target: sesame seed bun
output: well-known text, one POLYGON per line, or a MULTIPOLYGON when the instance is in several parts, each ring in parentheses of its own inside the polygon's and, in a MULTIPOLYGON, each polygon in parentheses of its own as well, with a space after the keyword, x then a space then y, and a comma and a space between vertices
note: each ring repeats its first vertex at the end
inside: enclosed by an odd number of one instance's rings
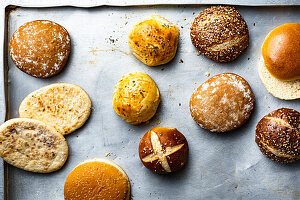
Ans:
POLYGON ((76 199, 85 200, 90 199, 101 200, 130 200, 130 183, 128 178, 126 174, 120 166, 111 161, 104 159, 93 159, 91 160, 87 160, 81 163, 74 168, 68 176, 65 182, 64 189, 64 196, 65 200, 78 200, 76 199))

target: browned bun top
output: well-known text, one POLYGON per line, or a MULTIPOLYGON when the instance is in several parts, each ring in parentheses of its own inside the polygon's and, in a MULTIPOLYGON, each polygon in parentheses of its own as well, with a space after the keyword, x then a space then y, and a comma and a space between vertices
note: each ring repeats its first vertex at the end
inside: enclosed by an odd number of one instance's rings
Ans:
POLYGON ((240 14, 235 8, 227 6, 214 6, 201 11, 195 19, 191 27, 191 32, 190 34, 193 45, 197 48, 199 52, 211 59, 218 62, 227 62, 235 60, 242 52, 248 45, 249 41, 249 35, 248 28, 246 23, 240 14))
POLYGON ((269 33, 264 42, 262 48, 262 53, 265 63, 266 67, 271 74, 276 78, 285 81, 300 79, 300 23, 289 23, 280 26, 274 29, 269 33))
POLYGON ((226 132, 235 129, 239 127, 247 121, 251 114, 254 107, 255 97, 250 86, 247 81, 240 76, 230 73, 225 73, 214 76, 202 84, 196 89, 191 97, 190 102, 190 109, 191 115, 196 122, 203 128, 212 132, 226 132))
POLYGON ((256 130, 256 136, 255 140, 263 154, 269 158, 276 161, 283 163, 293 162, 294 161, 300 159, 300 113, 295 110, 287 108, 282 108, 277 110, 276 110, 263 117, 257 125, 256 130))
POLYGON ((10 55, 12 60, 19 69, 28 74, 35 77, 40 78, 47 78, 53 76, 57 74, 62 70, 66 63, 71 49, 71 42, 70 37, 66 29, 60 25, 51 21, 45 20, 38 20, 36 21, 28 22, 21 26, 19 29, 15 31, 11 39, 9 46, 10 55))
POLYGON ((130 200, 130 183, 126 174, 118 165, 111 161, 104 159, 97 159, 95 160, 90 160, 78 165, 68 176, 65 183, 64 188, 64 198, 67 200, 87 200, 91 199, 96 200, 130 200))

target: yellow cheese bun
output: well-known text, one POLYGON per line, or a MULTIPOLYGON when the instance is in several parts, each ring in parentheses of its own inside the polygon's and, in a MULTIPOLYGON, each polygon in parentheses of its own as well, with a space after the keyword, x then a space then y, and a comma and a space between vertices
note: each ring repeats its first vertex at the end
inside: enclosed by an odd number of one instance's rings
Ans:
POLYGON ((262 52, 263 58, 265 62, 265 65, 269 72, 276 78, 283 81, 290 81, 300 79, 300 23, 289 23, 280 26, 272 30, 267 36, 262 46, 262 52))
POLYGON ((139 72, 133 72, 135 73, 130 73, 122 77, 122 78, 115 87, 115 91, 113 95, 113 107, 116 113, 125 121, 131 124, 139 124, 147 121, 151 119, 155 114, 160 101, 160 94, 158 89, 154 81, 147 74, 139 72))
POLYGON ((172 60, 176 54, 179 36, 179 28, 167 20, 157 15, 152 15, 141 22, 134 26, 129 35, 129 41, 128 39, 130 49, 135 56, 145 64, 149 66, 155 66, 165 64, 172 60))
POLYGON ((92 160, 88 160, 80 164, 76 167, 71 172, 68 176, 65 182, 64 189, 64 200, 89 200, 91 199, 96 200, 130 200, 130 183, 128 178, 126 174, 120 166, 111 161, 104 159, 94 159, 92 160))

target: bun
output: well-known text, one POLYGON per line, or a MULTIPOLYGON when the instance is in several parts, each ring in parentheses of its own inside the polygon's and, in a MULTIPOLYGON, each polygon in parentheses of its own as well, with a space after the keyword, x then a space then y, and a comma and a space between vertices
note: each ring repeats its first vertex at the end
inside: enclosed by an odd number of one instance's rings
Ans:
POLYGON ((139 155, 142 162, 147 168, 156 173, 161 174, 165 174, 177 171, 183 167, 187 161, 188 157, 188 152, 189 150, 187 141, 183 134, 178 131, 177 129, 173 128, 168 128, 156 127, 147 132, 143 137, 140 142, 139 147, 139 155))
POLYGON ((126 174, 120 166, 111 161, 104 159, 92 159, 84 162, 75 167, 68 176, 65 182, 64 189, 64 199, 66 200, 83 199, 81 200, 90 199, 113 200, 130 200, 130 183, 128 178, 126 174))
POLYGON ((193 45, 195 46, 200 53, 217 62, 229 62, 234 60, 241 54, 243 50, 247 48, 249 41, 249 35, 248 28, 246 23, 240 14, 235 8, 226 6, 214 6, 201 11, 195 19, 191 27, 191 32, 190 34, 193 45))
POLYGON ((259 62, 259 66, 258 73, 259 71, 259 76, 264 85, 268 91, 270 93, 274 96, 281 99, 288 100, 299 99, 300 97, 300 80, 288 81, 283 81, 276 78, 268 71, 264 63, 264 60, 261 58, 259 62))
POLYGON ((130 49, 135 56, 145 64, 149 66, 155 66, 165 64, 172 60, 176 54, 179 36, 179 28, 167 20, 157 15, 152 15, 133 27, 133 28, 129 35, 129 41, 128 39, 130 49))
POLYGON ((190 111, 193 118, 201 127, 212 132, 226 132, 238 128, 246 122, 250 116, 254 107, 255 97, 250 86, 245 79, 235 74, 229 73, 226 73, 214 76, 205 82, 196 89, 193 94, 190 100, 190 111))
POLYGON ((300 38, 300 23, 289 23, 280 26, 272 30, 267 36, 262 46, 262 53, 265 63, 266 67, 271 74, 276 78, 283 81, 288 81, 300 79, 300 42, 299 38, 300 38))
POLYGON ((255 140, 261 151, 265 156, 275 161, 282 163, 288 163, 293 162, 300 159, 300 113, 295 110, 287 108, 281 108, 270 113, 262 118, 259 122, 256 127, 256 135, 255 140))
POLYGON ((51 21, 45 20, 38 20, 23 24, 18 30, 16 30, 11 39, 9 46, 9 50, 11 58, 14 63, 19 69, 28 74, 35 77, 40 78, 46 78, 51 77, 59 73, 64 67, 68 59, 69 54, 71 50, 71 42, 70 37, 66 29, 60 25, 51 21))
POLYGON ((116 113, 125 121, 131 124, 135 125, 150 120, 155 114, 159 104, 160 100, 160 96, 159 91, 154 81, 147 74, 139 72, 133 72, 135 73, 130 73, 122 77, 122 78, 115 87, 115 91, 113 95, 113 107, 116 113))

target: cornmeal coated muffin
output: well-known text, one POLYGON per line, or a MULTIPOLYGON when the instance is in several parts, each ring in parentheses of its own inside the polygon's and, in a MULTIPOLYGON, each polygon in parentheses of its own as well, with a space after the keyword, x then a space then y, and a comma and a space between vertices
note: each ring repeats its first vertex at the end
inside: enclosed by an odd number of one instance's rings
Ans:
POLYGON ((241 54, 243 50, 247 48, 249 41, 249 34, 247 25, 245 21, 238 11, 235 8, 227 6, 214 6, 201 11, 199 14, 194 20, 192 24, 190 34, 193 45, 195 46, 200 53, 217 62, 229 62, 234 60, 241 54))
POLYGON ((139 144, 139 156, 141 160, 145 167, 154 172, 160 174, 166 174, 178 171, 184 166, 187 161, 188 157, 189 148, 188 143, 184 135, 175 128, 171 128, 155 127, 146 133, 141 140, 139 144))
POLYGON ((60 25, 54 22, 46 20, 39 20, 35 21, 29 22, 23 25, 17 30, 14 33, 9 44, 9 50, 12 60, 17 67, 24 72, 32 76, 39 78, 46 78, 51 77, 59 73, 64 67, 68 59, 71 49, 71 40, 69 35, 66 29, 60 25))
POLYGON ((288 163, 293 162, 300 159, 300 113, 295 110, 287 108, 281 108, 268 114, 262 118, 259 122, 256 127, 256 135, 255 140, 261 151, 265 156, 275 161, 282 163, 288 163))
POLYGON ((60 169, 65 163, 68 157, 69 151, 67 142, 63 136, 52 127, 40 121, 31 119, 20 118, 16 118, 7 121, 0 126, 0 155, 6 162, 14 166, 22 169, 28 171, 40 173, 49 173, 60 169))
POLYGON ((125 121, 131 124, 136 125, 149 120, 153 117, 157 109, 160 102, 160 94, 158 89, 154 81, 147 74, 140 72, 133 72, 135 73, 130 73, 122 77, 122 78, 115 87, 115 90, 113 96, 113 107, 116 113, 125 121))
POLYGON ((246 80, 239 76, 235 74, 229 73, 225 73, 214 76, 199 86, 194 92, 191 97, 190 102, 190 109, 191 115, 196 122, 203 128, 212 132, 225 132, 233 130, 243 125, 247 121, 251 114, 254 107, 255 97, 250 86, 246 80))
POLYGON ((74 84, 66 83, 56 83, 41 88, 29 94, 21 103, 19 109, 19 116, 23 118, 27 118, 39 120, 44 122, 52 126, 62 134, 65 135, 69 134, 84 125, 84 124, 90 116, 92 105, 91 101, 87 93, 80 87, 74 84))
POLYGON ((162 17, 156 15, 152 15, 141 22, 134 26, 129 35, 128 41, 130 49, 135 56, 145 64, 149 66, 155 66, 165 64, 172 60, 176 54, 179 36, 179 31, 178 27, 174 25, 170 22, 162 17))
POLYGON ((74 168, 68 176, 65 182, 64 189, 64 199, 67 200, 130 200, 130 183, 128 177, 122 168, 113 162, 105 159, 93 159, 85 161, 74 168))

